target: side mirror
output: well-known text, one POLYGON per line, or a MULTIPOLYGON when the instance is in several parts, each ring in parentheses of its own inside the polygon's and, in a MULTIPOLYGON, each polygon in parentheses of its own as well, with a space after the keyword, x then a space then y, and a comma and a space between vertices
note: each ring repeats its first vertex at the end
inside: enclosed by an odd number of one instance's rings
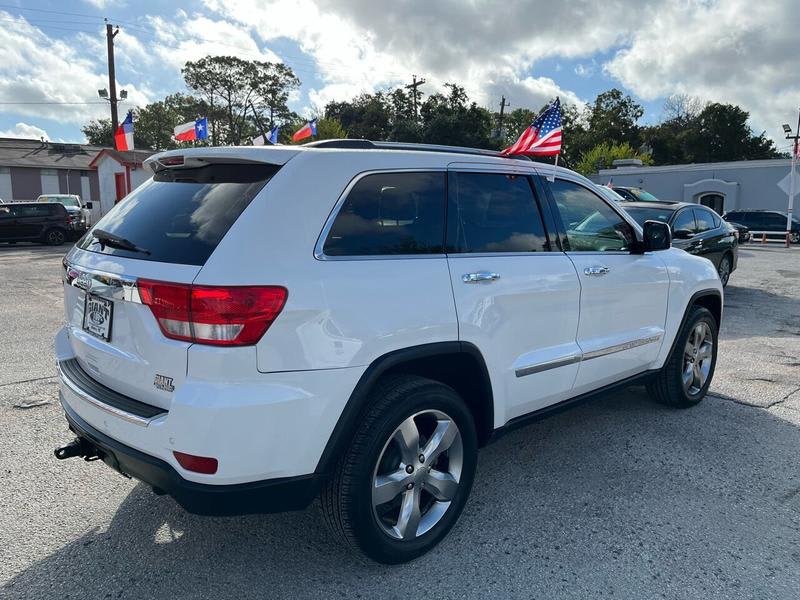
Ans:
POLYGON ((692 238, 694 234, 690 230, 684 229, 679 229, 674 231, 674 237, 677 239, 687 239, 692 238))
POLYGON ((90 201, 84 203, 85 209, 92 210, 93 206, 93 203, 90 201))
POLYGON ((665 223, 657 221, 649 220, 643 224, 643 241, 644 251, 657 251, 669 249, 671 246, 672 238, 669 226, 665 223))

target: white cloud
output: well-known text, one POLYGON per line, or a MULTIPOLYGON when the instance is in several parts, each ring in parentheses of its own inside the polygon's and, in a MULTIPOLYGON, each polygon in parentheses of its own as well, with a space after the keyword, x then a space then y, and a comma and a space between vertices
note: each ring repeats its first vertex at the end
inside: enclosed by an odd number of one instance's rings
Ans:
POLYGON ((35 139, 39 139, 44 138, 46 141, 50 139, 46 131, 38 127, 22 122, 18 122, 13 129, 2 131, 0 131, 0 138, 12 138, 35 139))
MULTIPOLYGON (((108 116, 108 105, 97 97, 97 90, 108 87, 105 60, 100 60, 81 44, 72 43, 68 40, 54 38, 45 34, 22 18, 0 11, 0 19, 14 19, 14 25, 10 27, 0 27, 0 48, 4 57, 0 64, 0 102, 14 102, 5 109, 20 115, 52 119, 67 123, 82 124, 92 118, 108 116)), ((134 105, 145 105, 148 100, 147 96, 136 84, 117 81, 118 89, 127 89, 128 101, 134 105)))
POLYGON ((751 123, 758 132, 764 130, 775 139, 782 139, 780 124, 795 116, 800 96, 800 83, 796 76, 798 64, 800 17, 796 2, 776 0, 759 3, 756 9, 751 0, 727 0, 723 2, 689 2, 675 3, 636 30, 628 47, 620 51, 605 66, 606 72, 644 99, 651 100, 677 93, 686 94, 717 102, 738 104, 751 113, 751 123))

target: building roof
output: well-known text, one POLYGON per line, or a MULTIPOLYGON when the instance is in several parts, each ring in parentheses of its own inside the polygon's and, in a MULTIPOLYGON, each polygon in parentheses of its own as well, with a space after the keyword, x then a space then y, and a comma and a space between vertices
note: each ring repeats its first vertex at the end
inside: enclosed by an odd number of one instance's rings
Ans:
POLYGON ((770 168, 779 167, 789 169, 791 163, 791 159, 783 159, 776 159, 747 160, 709 163, 696 163, 654 166, 630 167, 622 167, 607 169, 602 169, 598 172, 597 176, 606 176, 625 175, 643 173, 653 173, 677 171, 698 171, 761 168, 770 168))
POLYGON ((82 170, 90 170, 94 168, 93 162, 103 150, 122 164, 139 165, 146 158, 155 153, 147 150, 126 151, 122 152, 111 149, 85 144, 46 142, 30 139, 0 138, 0 167, 19 167, 82 170))
POLYGON ((90 164, 90 168, 95 168, 102 156, 109 156, 121 164, 140 167, 145 159, 156 153, 149 150, 118 151, 114 149, 106 148, 102 148, 94 157, 90 164))

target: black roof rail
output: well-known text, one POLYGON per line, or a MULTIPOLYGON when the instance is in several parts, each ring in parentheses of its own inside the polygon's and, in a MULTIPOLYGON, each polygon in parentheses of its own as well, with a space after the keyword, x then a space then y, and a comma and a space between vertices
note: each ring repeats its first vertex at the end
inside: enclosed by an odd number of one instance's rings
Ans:
POLYGON ((313 142, 304 145, 305 147, 322 148, 355 149, 372 149, 438 152, 508 158, 533 161, 533 159, 524 155, 518 155, 508 156, 502 155, 499 151, 466 147, 429 144, 399 142, 373 141, 362 139, 332 139, 313 142))

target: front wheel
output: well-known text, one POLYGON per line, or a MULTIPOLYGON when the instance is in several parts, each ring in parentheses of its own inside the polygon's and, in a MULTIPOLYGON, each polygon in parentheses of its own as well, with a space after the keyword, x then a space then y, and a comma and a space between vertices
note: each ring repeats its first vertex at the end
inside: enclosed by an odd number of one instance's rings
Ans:
POLYGON ((790 235, 790 239, 791 243, 797 244, 800 243, 800 232, 791 232, 790 235))
POLYGON ((392 376, 380 384, 373 396, 373 402, 329 483, 320 498, 324 514, 331 529, 353 548, 382 563, 393 564, 409 561, 425 553, 443 539, 458 518, 470 493, 476 465, 477 439, 473 418, 460 396, 448 386, 417 376, 392 376))
POLYGON ((672 354, 662 369, 648 385, 648 392, 661 404, 679 408, 690 407, 700 402, 705 396, 712 380, 717 357, 718 337, 718 325, 712 313, 704 307, 694 306, 691 311, 677 338, 672 354))

